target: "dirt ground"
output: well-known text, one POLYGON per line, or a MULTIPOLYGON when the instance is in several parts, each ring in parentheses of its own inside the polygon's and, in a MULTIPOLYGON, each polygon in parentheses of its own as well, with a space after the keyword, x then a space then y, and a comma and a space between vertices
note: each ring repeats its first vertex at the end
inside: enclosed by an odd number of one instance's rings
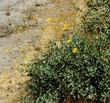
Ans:
POLYGON ((69 34, 71 30, 76 31, 76 29, 72 29, 78 27, 80 23, 80 17, 82 14, 86 9, 86 5, 84 0, 4 0, 6 1, 2 0, 0 2, 0 103, 20 103, 20 96, 24 94, 24 90, 23 86, 28 79, 26 71, 28 66, 35 57, 39 55, 43 50, 44 52, 44 47, 48 42, 50 40, 55 40, 59 41, 60 37, 63 32, 67 32, 69 36, 69 34))

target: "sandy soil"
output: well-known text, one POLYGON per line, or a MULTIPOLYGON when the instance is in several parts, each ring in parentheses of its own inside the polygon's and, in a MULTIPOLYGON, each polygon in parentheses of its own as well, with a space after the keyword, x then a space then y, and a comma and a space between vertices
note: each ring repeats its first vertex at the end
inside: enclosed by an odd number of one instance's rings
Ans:
POLYGON ((20 96, 24 94, 23 89, 23 85, 28 79, 26 71, 27 69, 28 64, 35 58, 35 56, 39 55, 44 49, 45 44, 50 40, 56 39, 58 42, 60 39, 60 37, 63 32, 67 32, 69 34, 72 28, 75 28, 79 25, 80 21, 80 15, 81 17, 83 11, 86 10, 86 6, 84 0, 0 0, 0 103, 20 103, 20 96))

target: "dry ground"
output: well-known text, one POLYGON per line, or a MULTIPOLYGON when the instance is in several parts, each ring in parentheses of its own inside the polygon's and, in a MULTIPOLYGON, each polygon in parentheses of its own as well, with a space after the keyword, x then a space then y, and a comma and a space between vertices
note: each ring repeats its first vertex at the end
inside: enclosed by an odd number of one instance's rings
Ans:
POLYGON ((23 95, 23 85, 28 79, 26 72, 28 64, 35 58, 35 56, 39 55, 44 49, 45 44, 47 44, 49 40, 55 40, 59 41, 60 37, 63 32, 67 32, 68 36, 72 29, 74 31, 78 30, 76 29, 80 23, 80 17, 82 14, 82 12, 86 10, 86 5, 84 0, 8 0, 4 1, 0 1, 0 103, 20 103, 20 96, 23 95))

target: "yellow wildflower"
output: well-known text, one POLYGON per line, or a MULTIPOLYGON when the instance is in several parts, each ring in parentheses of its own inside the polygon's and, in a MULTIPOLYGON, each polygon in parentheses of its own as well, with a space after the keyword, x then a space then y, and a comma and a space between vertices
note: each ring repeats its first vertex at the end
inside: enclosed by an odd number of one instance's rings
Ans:
POLYGON ((78 51, 77 48, 72 48, 72 52, 75 53, 78 51))
POLYGON ((64 24, 62 30, 63 31, 67 30, 69 27, 69 25, 68 24, 64 24))
POLYGON ((67 41, 68 44, 72 41, 69 37, 69 39, 67 41))
POLYGON ((48 23, 52 22, 52 18, 50 17, 47 19, 48 23))

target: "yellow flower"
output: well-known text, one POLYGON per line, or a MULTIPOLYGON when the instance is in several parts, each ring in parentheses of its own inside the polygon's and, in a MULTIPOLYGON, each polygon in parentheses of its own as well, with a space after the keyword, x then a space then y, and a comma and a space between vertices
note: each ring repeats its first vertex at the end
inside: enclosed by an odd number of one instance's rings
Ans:
POLYGON ((77 48, 72 48, 72 52, 75 53, 78 51, 77 48))
POLYGON ((68 39, 67 41, 68 45, 72 40, 70 39, 68 39))
POLYGON ((50 17, 47 19, 48 23, 52 22, 52 18, 50 17))
POLYGON ((68 24, 64 24, 62 30, 63 31, 67 30, 69 27, 69 25, 68 24))

